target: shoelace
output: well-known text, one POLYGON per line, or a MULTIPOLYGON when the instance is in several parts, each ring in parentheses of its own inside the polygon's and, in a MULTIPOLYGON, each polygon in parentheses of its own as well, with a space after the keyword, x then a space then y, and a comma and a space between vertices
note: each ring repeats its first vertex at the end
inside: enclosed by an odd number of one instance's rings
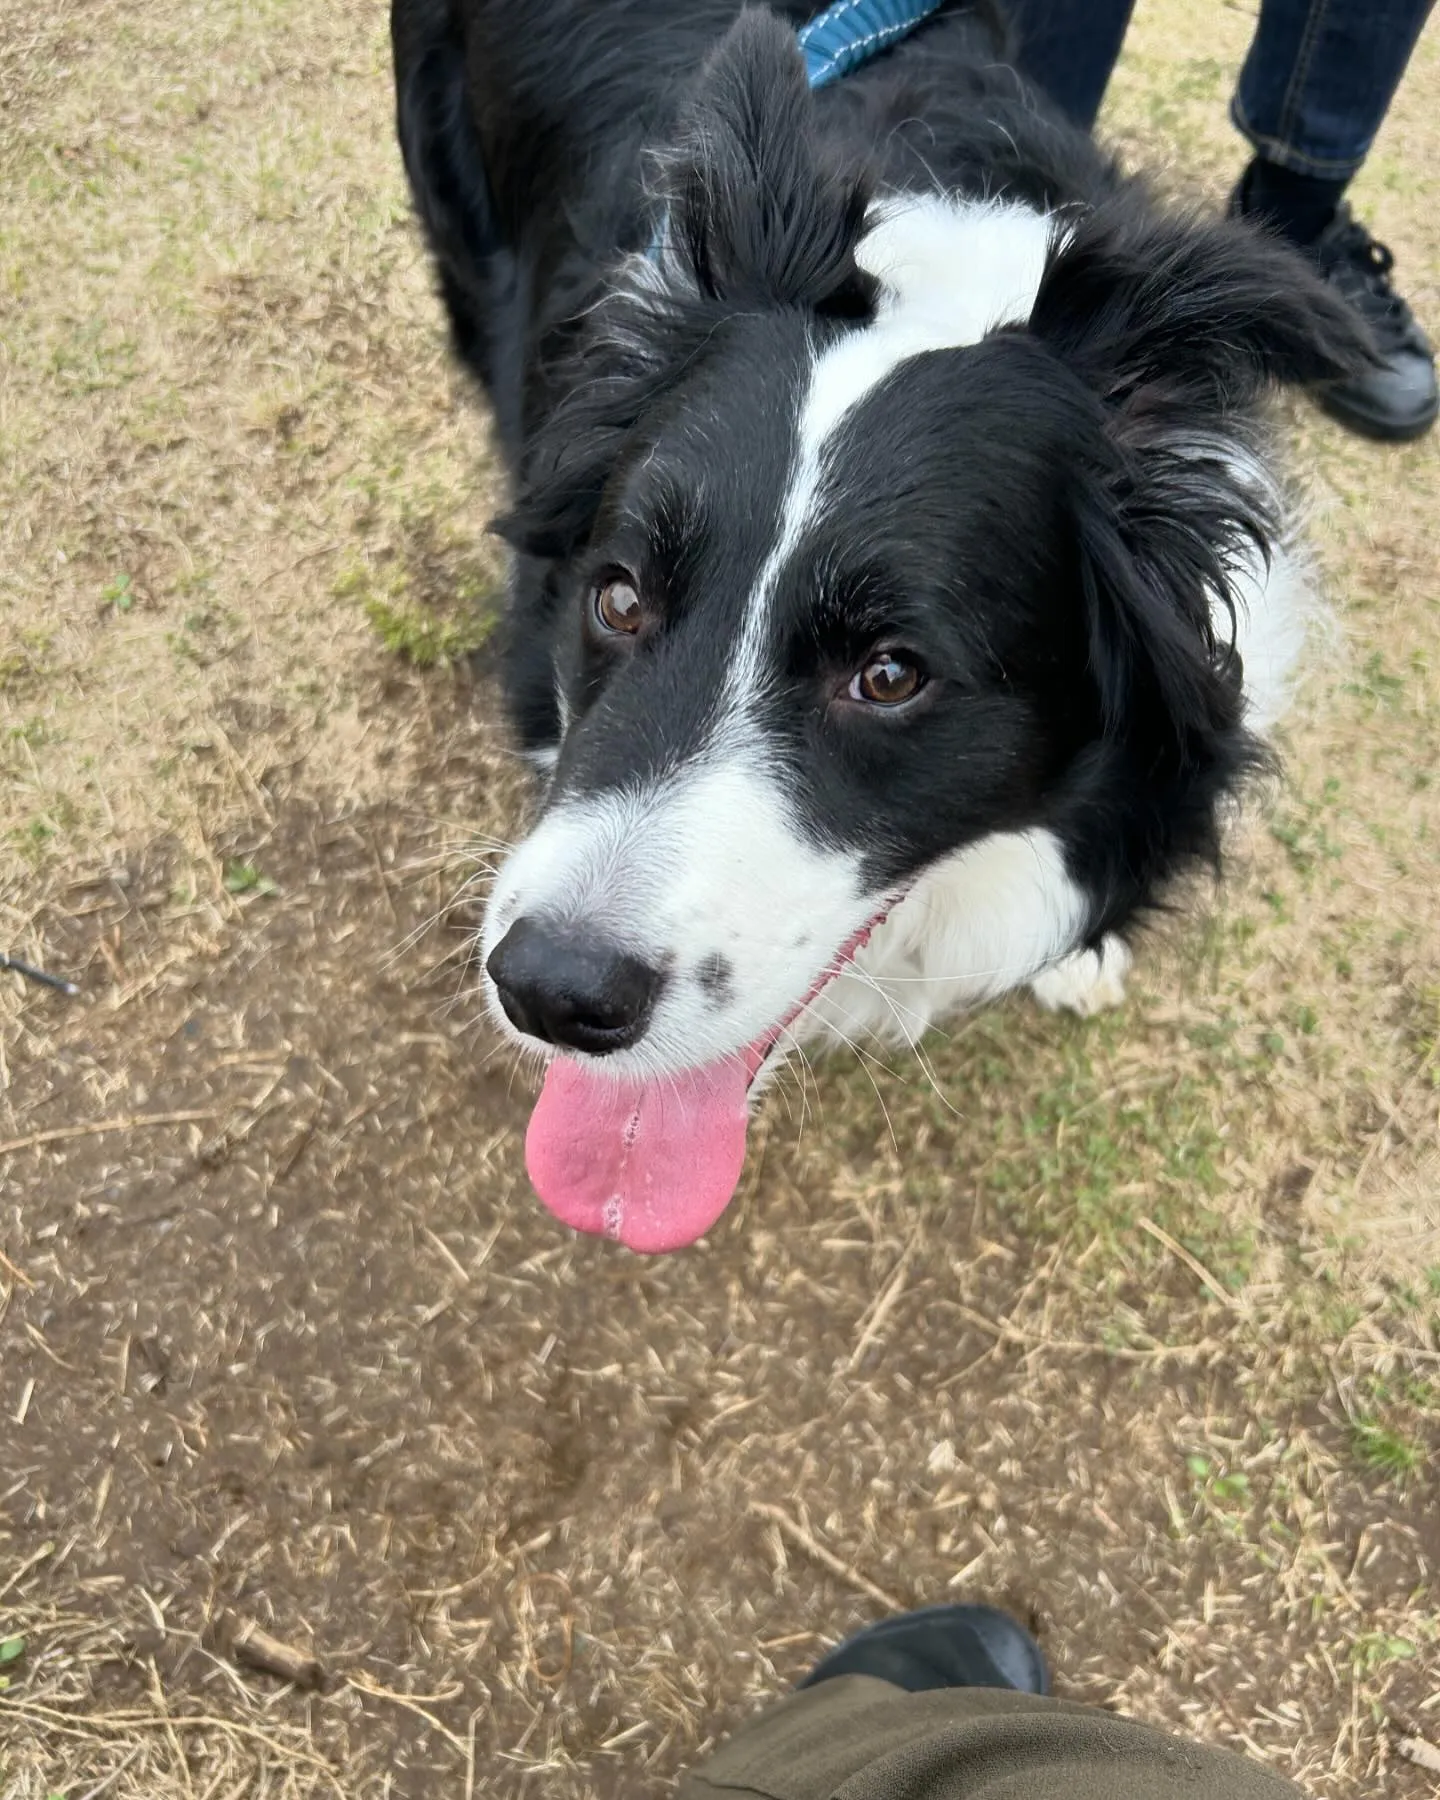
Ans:
POLYGON ((1348 215, 1324 245, 1324 262, 1342 276, 1342 284, 1373 326, 1389 325, 1399 335, 1403 335, 1410 322, 1410 308, 1390 282, 1395 259, 1390 248, 1373 237, 1363 224, 1348 215))

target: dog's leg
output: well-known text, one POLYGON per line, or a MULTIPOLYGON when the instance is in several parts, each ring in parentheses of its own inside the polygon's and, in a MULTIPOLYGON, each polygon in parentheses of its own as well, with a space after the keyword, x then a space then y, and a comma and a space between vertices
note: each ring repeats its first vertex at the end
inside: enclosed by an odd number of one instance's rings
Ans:
POLYGON ((1088 949, 1072 952, 1036 976, 1029 985, 1040 1005, 1049 1011, 1068 1010, 1085 1017, 1122 1004, 1125 998, 1125 983, 1133 958, 1125 942, 1117 934, 1106 934, 1097 950, 1088 949))
POLYGON ((392 39, 396 82, 398 135, 411 192, 434 258, 457 357, 480 381, 490 399, 502 447, 513 464, 518 457, 521 438, 521 358, 526 308, 518 258, 499 221, 472 108, 465 46, 454 9, 444 0, 392 0, 392 39))

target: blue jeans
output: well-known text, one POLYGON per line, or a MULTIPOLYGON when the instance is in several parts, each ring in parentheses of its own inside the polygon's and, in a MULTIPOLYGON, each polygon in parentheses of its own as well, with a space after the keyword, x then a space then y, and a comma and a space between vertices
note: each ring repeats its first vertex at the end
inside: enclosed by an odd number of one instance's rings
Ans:
MULTIPOLYGON (((1231 106, 1232 121, 1263 158, 1299 173, 1346 181, 1360 168, 1387 111, 1434 0, 1261 0, 1257 27, 1231 106)), ((1021 69, 1087 130, 1093 125, 1128 24, 1134 0, 1012 0, 1021 69)))

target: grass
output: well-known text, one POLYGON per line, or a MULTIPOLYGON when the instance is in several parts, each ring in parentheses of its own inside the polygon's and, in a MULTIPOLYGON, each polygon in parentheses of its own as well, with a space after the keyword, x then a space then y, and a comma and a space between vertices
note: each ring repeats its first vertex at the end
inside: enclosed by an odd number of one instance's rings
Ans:
MULTIPOLYGON (((439 523, 435 513, 410 503, 402 511, 395 536, 379 554, 353 560, 336 577, 333 590, 339 600, 357 603, 385 650, 420 669, 453 666, 478 652, 488 640, 498 616, 498 594, 494 565, 458 534, 439 523)), ((380 504, 380 492, 377 488, 366 495, 372 505, 380 504)))
POLYGON ((223 878, 223 887, 227 893, 237 896, 252 894, 261 897, 273 897, 279 893, 278 885, 269 877, 261 873, 253 864, 245 862, 232 862, 226 866, 223 878))
POLYGON ((1409 1661, 1419 1654, 1417 1645, 1410 1639, 1382 1632, 1369 1632, 1355 1639, 1351 1647, 1351 1662, 1357 1673, 1363 1676, 1372 1676, 1388 1664, 1409 1661))
POLYGON ((103 603, 111 606, 120 614, 128 613, 136 602, 131 577, 127 574, 120 574, 106 584, 102 591, 101 598, 103 603))
POLYGON ((15 694, 35 688, 57 673, 54 656, 54 633, 39 625, 28 625, 16 630, 0 655, 0 692, 15 694))
POLYGON ((1364 1467, 1389 1479, 1400 1480, 1413 1475, 1422 1467, 1425 1457, 1423 1450, 1397 1430, 1376 1420, 1360 1418, 1351 1425, 1351 1446, 1356 1457, 1364 1467))
POLYGON ((478 650, 489 636, 490 620, 478 619, 472 622, 438 620, 427 614, 372 596, 364 602, 365 614, 387 652, 404 658, 418 668, 449 666, 478 650))

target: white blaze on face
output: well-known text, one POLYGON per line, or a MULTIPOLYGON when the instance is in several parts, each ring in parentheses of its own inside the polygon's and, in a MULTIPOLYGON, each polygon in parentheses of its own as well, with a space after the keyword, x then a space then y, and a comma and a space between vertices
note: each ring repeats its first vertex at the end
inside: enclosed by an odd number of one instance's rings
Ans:
POLYGON ((795 554, 807 529, 820 514, 831 446, 846 417, 907 361, 925 353, 974 345, 1000 326, 1028 320, 1048 260, 1058 241, 1054 219, 1021 204, 951 199, 938 195, 910 195, 876 203, 855 261, 881 285, 876 317, 870 326, 843 335, 815 359, 798 421, 796 450, 776 541, 757 581, 733 665, 730 688, 738 704, 762 682, 772 603, 779 575, 795 554))
POLYGON ((1002 325, 1028 321, 1050 255, 1059 243, 1055 218, 1018 202, 952 199, 937 195, 912 195, 879 202, 872 213, 874 223, 859 244, 855 260, 881 283, 883 294, 877 330, 896 343, 894 362, 924 351, 973 345, 1002 325))

